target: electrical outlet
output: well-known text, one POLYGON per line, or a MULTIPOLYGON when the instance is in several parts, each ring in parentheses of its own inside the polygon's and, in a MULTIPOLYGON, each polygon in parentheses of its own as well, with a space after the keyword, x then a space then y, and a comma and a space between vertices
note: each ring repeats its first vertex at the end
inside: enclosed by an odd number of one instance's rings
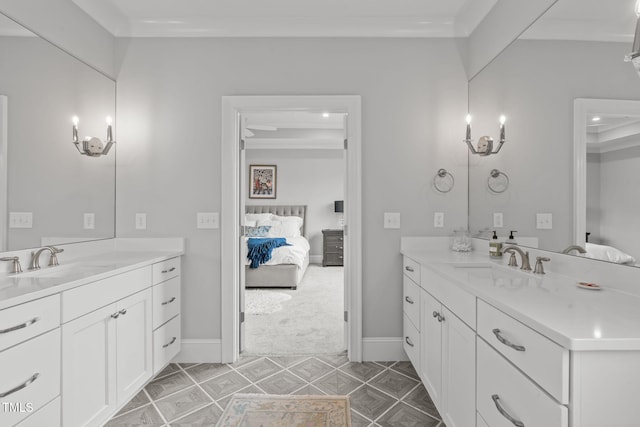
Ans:
POLYGON ((493 227, 496 228, 501 228, 504 226, 503 223, 503 213, 499 212, 495 212, 497 213, 493 213, 493 227))
POLYGON ((135 216, 135 228, 138 230, 145 230, 147 227, 147 214, 145 213, 136 213, 135 216))
POLYGON ((537 213, 536 216, 536 228, 539 229, 552 229, 552 214, 550 213, 537 213))
POLYGON ((93 213, 84 213, 84 217, 83 224, 84 229, 95 229, 95 214, 93 213))
POLYGON ((197 229, 219 229, 219 213, 215 212, 198 212, 197 215, 197 229))
POLYGON ((434 212, 434 227, 437 228, 443 228, 444 226, 444 213, 442 212, 434 212))
POLYGON ((400 227, 400 213, 391 213, 388 212, 384 213, 384 228, 391 229, 399 229, 400 227))
POLYGON ((33 214, 30 212, 10 212, 9 217, 9 228, 33 228, 33 214))

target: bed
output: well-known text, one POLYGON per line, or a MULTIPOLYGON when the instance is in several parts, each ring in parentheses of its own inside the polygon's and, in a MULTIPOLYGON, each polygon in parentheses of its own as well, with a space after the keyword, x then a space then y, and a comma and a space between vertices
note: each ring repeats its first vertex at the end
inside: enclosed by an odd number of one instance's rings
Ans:
POLYGON ((273 205, 269 206, 257 205, 246 206, 246 214, 272 214, 281 217, 288 217, 295 216, 302 219, 302 225, 300 229, 301 237, 288 238, 287 242, 297 246, 293 248, 283 247, 273 249, 273 260, 256 268, 250 268, 249 264, 245 266, 245 287, 249 288, 258 287, 279 287, 296 289, 303 277, 309 263, 309 246, 306 237, 306 205, 273 205), (289 255, 282 253, 288 250, 294 250, 299 253, 294 264, 289 255))

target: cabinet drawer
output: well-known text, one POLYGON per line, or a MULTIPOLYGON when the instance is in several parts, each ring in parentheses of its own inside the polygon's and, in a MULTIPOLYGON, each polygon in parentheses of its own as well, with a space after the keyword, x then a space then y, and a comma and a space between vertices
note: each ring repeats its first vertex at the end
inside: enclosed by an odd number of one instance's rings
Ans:
POLYGON ((167 281, 153 287, 153 329, 157 328, 175 316, 180 313, 180 290, 181 286, 180 277, 175 277, 167 281))
POLYGON ((420 324, 420 287, 405 275, 403 277, 403 286, 404 290, 403 295, 403 311, 404 313, 418 330, 419 332, 420 324))
POLYGON ((154 285, 175 277, 179 276, 181 273, 181 268, 180 257, 176 257, 168 260, 153 264, 153 283, 154 285))
POLYGON ((60 397, 58 397, 47 404, 42 408, 36 412, 31 414, 30 416, 15 426, 16 427, 40 427, 44 426, 51 427, 59 427, 61 424, 61 407, 60 397))
POLYGON ((153 369, 155 374, 173 359, 177 355, 180 350, 181 342, 181 333, 180 316, 178 315, 168 322, 153 332, 153 352, 154 362, 153 369))
POLYGON ((62 293, 62 322, 65 323, 76 318, 147 288, 151 286, 151 267, 144 267, 81 286, 62 293))
POLYGON ((569 396, 569 352, 565 349, 537 332, 483 301, 478 299, 478 334, 556 399, 562 403, 567 404, 569 396))
POLYGON ((512 427, 516 424, 507 417, 522 422, 525 426, 568 427, 568 411, 566 407, 555 402, 537 386, 514 367, 481 339, 478 339, 477 352, 477 411, 490 427, 512 427))
POLYGON ((403 272, 417 284, 421 285, 420 276, 420 265, 415 261, 405 256, 403 258, 403 272))
POLYGON ((324 258, 323 263, 326 267, 326 265, 343 266, 343 259, 344 258, 342 254, 332 253, 326 253, 324 258))
POLYGON ((59 326, 60 322, 60 295, 52 295, 52 296, 32 301, 0 311, 0 351, 50 330, 59 326))
POLYGON ((54 398, 60 394, 60 328, 54 330, 0 353, 0 400, 3 405, 0 411, 0 425, 13 425, 43 407, 54 398))
POLYGON ((404 337, 403 342, 403 347, 413 366, 416 372, 420 372, 419 362, 420 360, 420 355, 419 351, 420 347, 420 334, 417 329, 405 314, 403 324, 404 337))
POLYGON ((335 253, 342 254, 343 252, 343 243, 341 242, 334 242, 326 241, 325 244, 325 251, 328 253, 335 253))
POLYGON ((476 329, 476 297, 462 289, 461 287, 426 267, 421 267, 421 287, 439 301, 459 318, 475 331, 476 329))

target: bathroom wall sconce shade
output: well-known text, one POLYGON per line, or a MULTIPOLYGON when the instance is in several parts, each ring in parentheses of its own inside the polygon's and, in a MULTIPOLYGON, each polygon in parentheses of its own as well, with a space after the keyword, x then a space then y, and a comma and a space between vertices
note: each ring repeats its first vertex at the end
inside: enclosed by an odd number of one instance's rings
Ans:
POLYGON ((334 212, 337 213, 343 213, 344 211, 344 201, 342 200, 338 200, 340 201, 334 201, 334 212))
POLYGON ((640 76, 640 0, 638 0, 635 5, 635 12, 637 17, 636 24, 635 34, 633 43, 632 48, 632 52, 625 56, 625 62, 631 62, 635 69, 640 76))
POLYGON ((506 141, 505 136, 505 125, 506 118, 504 115, 500 116, 500 135, 499 144, 494 152, 494 140, 489 136, 484 136, 480 137, 477 144, 477 148, 472 145, 471 132, 471 115, 467 115, 466 120, 467 124, 466 129, 466 136, 464 141, 467 145, 471 153, 483 156, 487 156, 498 153, 506 141))
POLYGON ((106 142, 103 142, 100 138, 87 136, 81 142, 78 137, 78 128, 79 118, 75 115, 72 119, 73 124, 72 141, 81 155, 85 155, 91 157, 98 157, 103 155, 107 155, 115 141, 113 140, 112 127, 112 120, 110 116, 106 117, 107 129, 107 133, 106 142))
POLYGON ((441 168, 437 172, 433 179, 433 185, 436 190, 441 193, 447 193, 453 189, 455 182, 453 175, 445 169, 441 168))

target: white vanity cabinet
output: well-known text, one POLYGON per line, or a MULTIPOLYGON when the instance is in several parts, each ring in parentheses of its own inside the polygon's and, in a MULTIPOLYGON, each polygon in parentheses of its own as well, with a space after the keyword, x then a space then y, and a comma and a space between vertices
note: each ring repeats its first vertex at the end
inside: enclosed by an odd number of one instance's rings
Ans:
POLYGON ((108 304, 65 323, 62 328, 62 418, 64 426, 82 426, 99 425, 112 416, 116 409, 130 399, 152 376, 152 313, 151 266, 125 273, 63 293, 63 318, 73 317, 82 311, 77 305, 82 301, 80 297, 90 290, 110 295, 116 299, 93 298, 91 306, 107 302, 108 304), (130 295, 130 289, 139 290, 135 293, 130 295))
POLYGON ((178 353, 181 347, 181 332, 180 311, 181 297, 180 258, 177 257, 152 265, 153 295, 153 352, 154 356, 153 365, 154 374, 164 368, 178 353))

